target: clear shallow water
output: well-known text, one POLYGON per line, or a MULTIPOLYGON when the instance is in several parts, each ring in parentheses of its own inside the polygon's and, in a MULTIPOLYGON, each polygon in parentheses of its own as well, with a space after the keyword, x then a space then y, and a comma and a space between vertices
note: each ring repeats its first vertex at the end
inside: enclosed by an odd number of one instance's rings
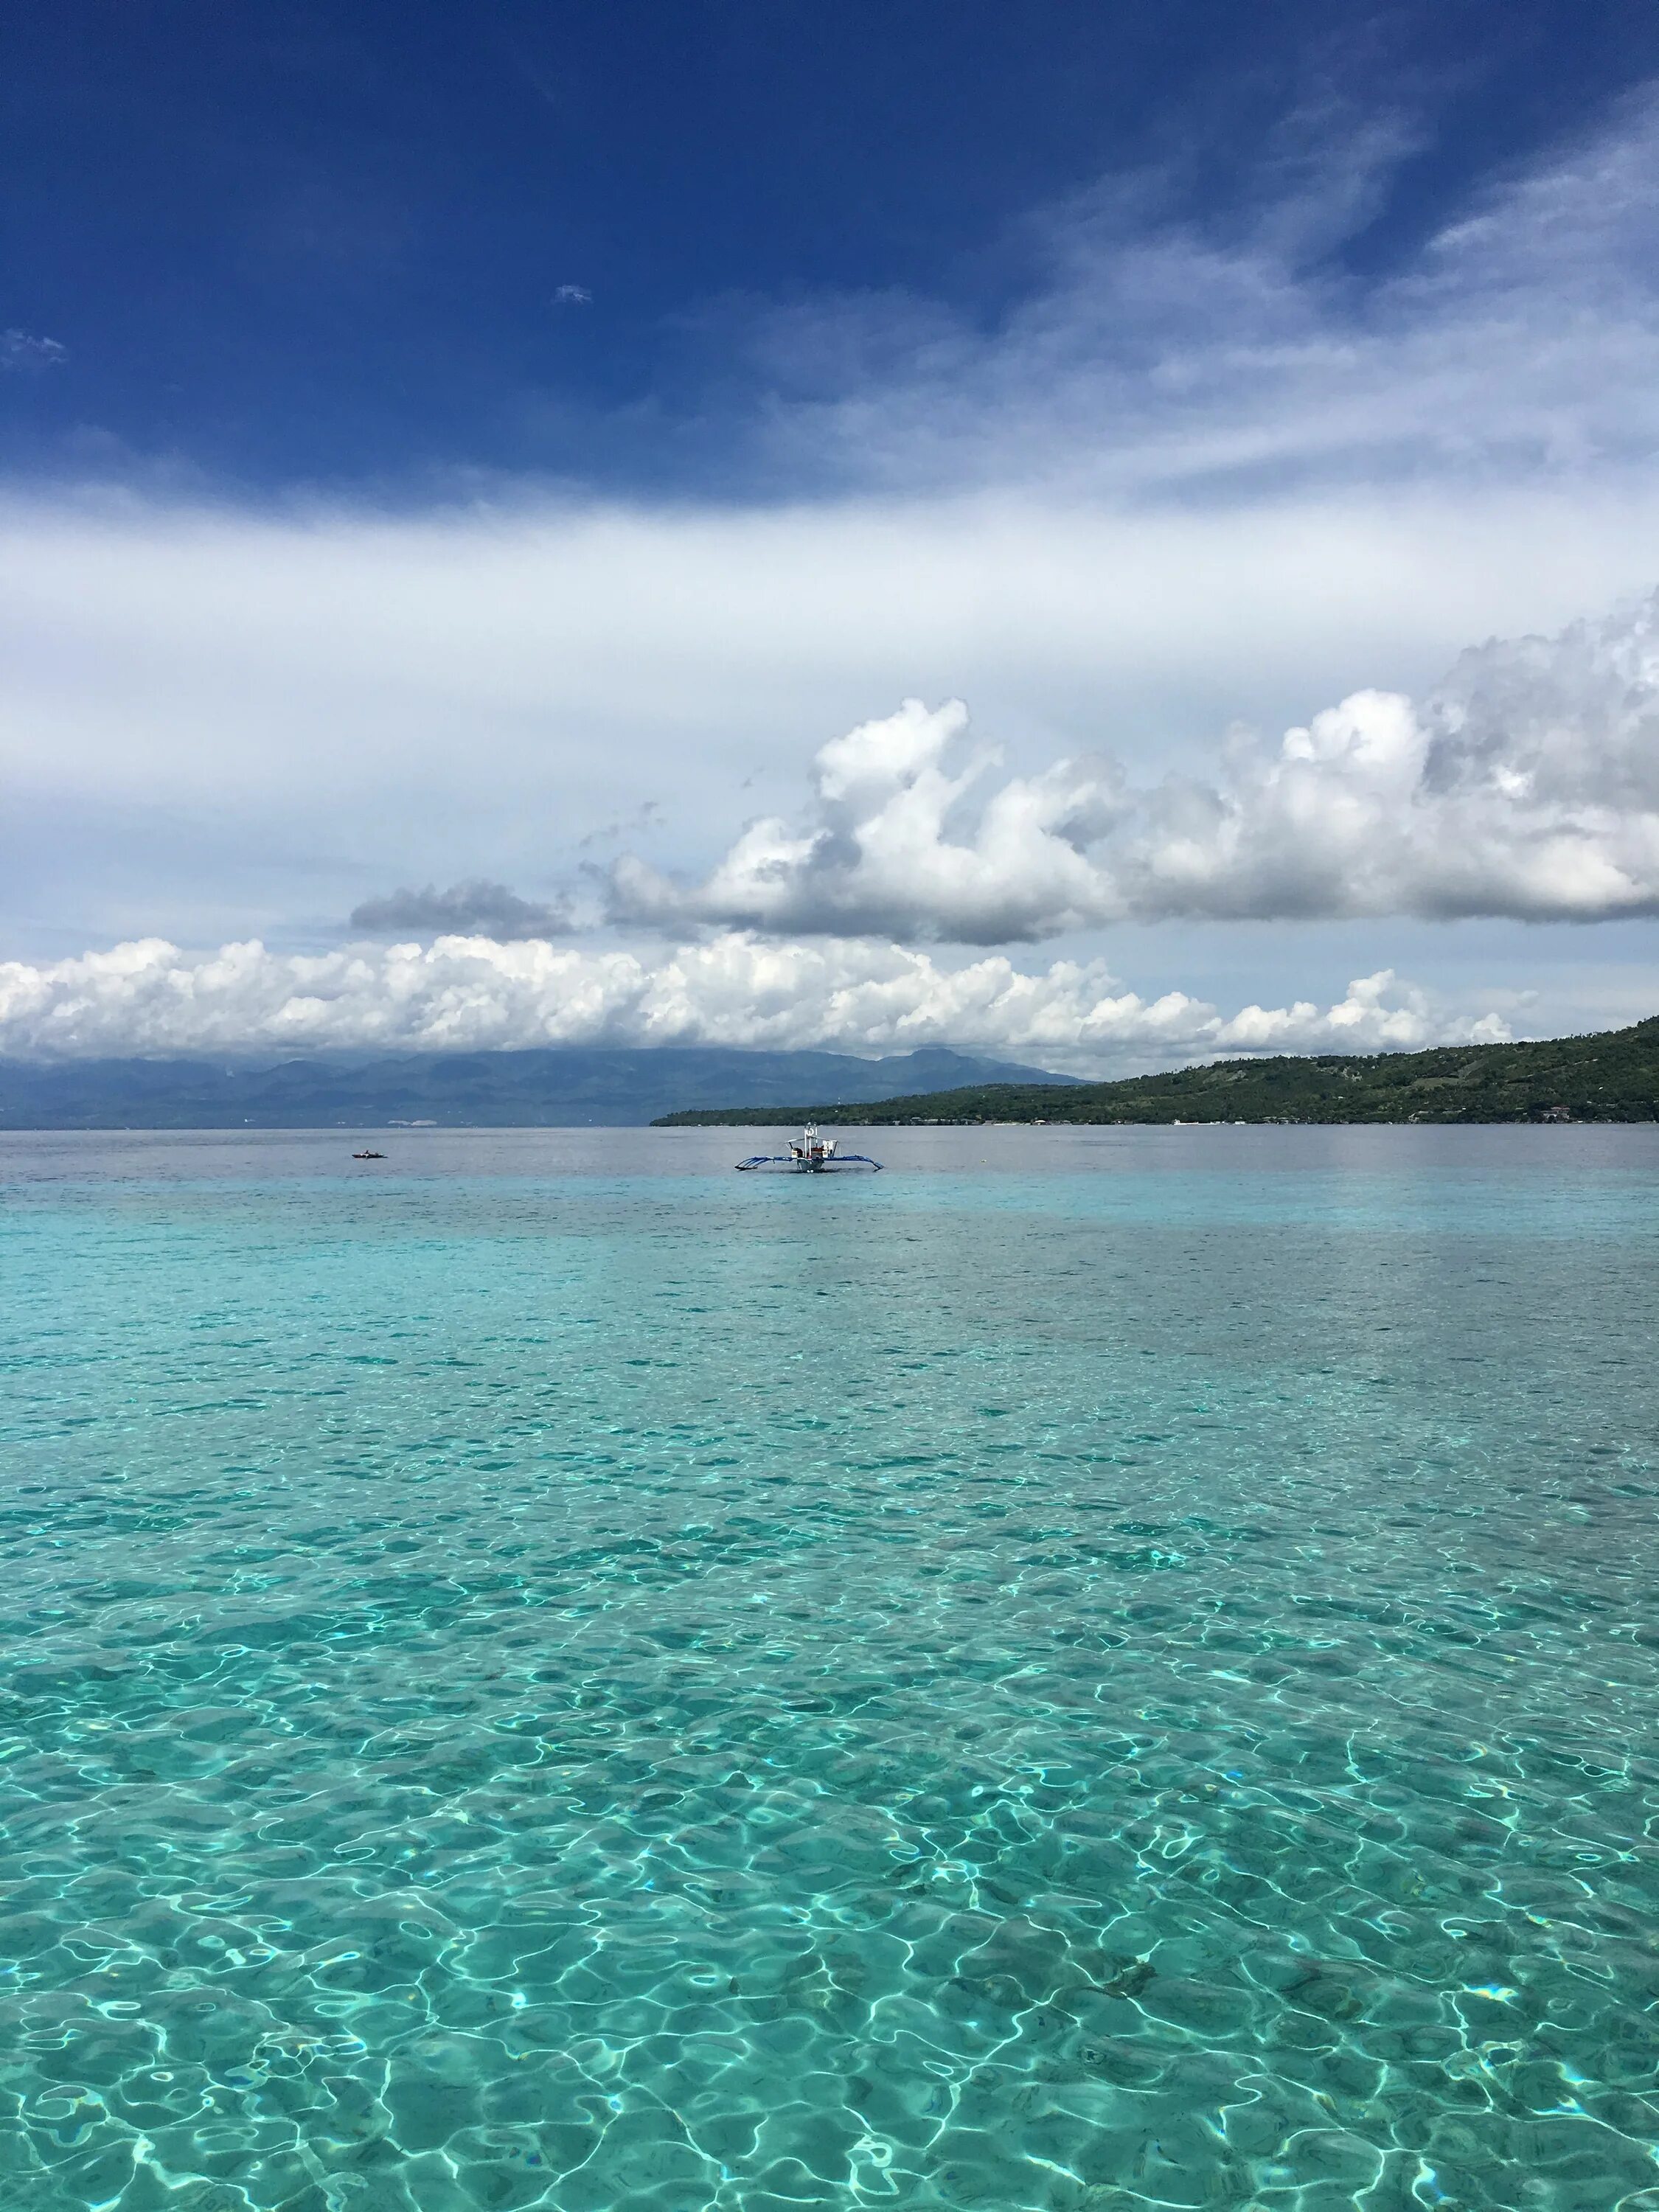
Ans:
POLYGON ((1659 1421, 1659 1132, 1552 1130, 883 1133, 888 1176, 818 1182, 732 1176, 746 1132, 395 1135, 385 1167, 353 1169, 348 1135, 0 1140, 6 1483, 0 1493, 0 2204, 178 2212, 916 2207, 1655 2212, 1659 1421))

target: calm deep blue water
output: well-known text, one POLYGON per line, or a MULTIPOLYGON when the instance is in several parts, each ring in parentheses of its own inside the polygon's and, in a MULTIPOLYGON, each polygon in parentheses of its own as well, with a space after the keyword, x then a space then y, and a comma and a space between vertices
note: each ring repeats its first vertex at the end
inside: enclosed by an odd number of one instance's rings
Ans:
POLYGON ((354 1167, 349 1134, 1 1139, 0 2203, 9 2212, 799 2212, 799 2208, 1255 2208, 1257 2212, 1656 2212, 1659 1130, 884 1132, 884 1176, 817 1181, 734 1176, 750 1133, 393 1133, 384 1166, 354 1167))

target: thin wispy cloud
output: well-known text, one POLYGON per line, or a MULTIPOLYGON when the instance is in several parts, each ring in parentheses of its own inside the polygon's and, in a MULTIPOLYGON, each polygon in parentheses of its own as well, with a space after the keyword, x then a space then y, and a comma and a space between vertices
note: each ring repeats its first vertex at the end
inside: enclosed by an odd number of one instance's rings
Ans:
POLYGON ((565 283, 557 286, 552 295, 554 305, 564 307, 584 307, 592 304, 593 295, 591 289, 582 285, 572 283, 565 283))
POLYGON ((586 849, 629 836, 645 833, 659 827, 664 819, 664 810, 657 801, 647 799, 625 817, 615 819, 586 833, 577 841, 579 849, 586 849))
POLYGON ((1122 500, 1250 498, 1274 488, 1571 471, 1647 459, 1659 436, 1659 304, 1651 258, 1651 205, 1659 169, 1659 97, 1650 87, 1631 98, 1610 124, 1521 177, 1498 185, 1380 281, 1350 275, 1334 249, 1366 226, 1390 169, 1417 148, 1413 132, 1374 122, 1346 135, 1324 118, 1326 137, 1291 162, 1264 162, 1261 191, 1240 213, 1201 222, 1164 211, 1169 186, 1155 175, 1114 179, 1033 220, 1024 232, 1037 279, 989 331, 925 298, 858 295, 759 313, 750 340, 777 392, 769 429, 781 461, 858 483, 908 488, 1018 482, 1122 500))
POLYGON ((38 372, 63 362, 68 356, 68 348, 58 340, 15 327, 0 330, 0 371, 20 373, 38 372))

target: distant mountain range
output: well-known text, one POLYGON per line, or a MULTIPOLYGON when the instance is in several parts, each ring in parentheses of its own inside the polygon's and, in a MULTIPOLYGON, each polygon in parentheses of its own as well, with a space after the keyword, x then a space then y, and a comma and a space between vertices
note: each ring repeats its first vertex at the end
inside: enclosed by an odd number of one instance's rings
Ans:
POLYGON ((750 1051, 723 1048, 556 1048, 502 1052, 319 1057, 264 1062, 119 1059, 33 1062, 0 1060, 0 1129, 381 1127, 400 1123, 497 1127, 641 1125, 675 1109, 717 1103, 779 1109, 799 1096, 821 1097, 839 1105, 876 1102, 921 1090, 996 1083, 1065 1085, 1070 1079, 936 1047, 874 1060, 828 1052, 750 1051))
POLYGON ((781 1111, 750 1108, 678 1113, 664 1118, 667 1126, 736 1126, 816 1121, 874 1126, 965 1123, 1382 1122, 1648 1121, 1659 1120, 1659 1017, 1624 1030, 1572 1038, 1499 1045, 1441 1048, 1417 1053, 1235 1060, 1109 1083, 981 1083, 879 1101, 854 1112, 828 1099, 781 1111))

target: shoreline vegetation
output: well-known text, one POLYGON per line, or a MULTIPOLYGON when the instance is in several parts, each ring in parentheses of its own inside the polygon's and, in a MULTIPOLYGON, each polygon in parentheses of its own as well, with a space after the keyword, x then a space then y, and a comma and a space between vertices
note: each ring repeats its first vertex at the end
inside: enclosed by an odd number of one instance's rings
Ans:
POLYGON ((1074 1125, 1645 1122, 1659 1120, 1659 1016, 1625 1029, 1582 1036, 1517 1043, 1444 1047, 1414 1053, 1233 1059, 1121 1080, 1091 1084, 990 1083, 867 1103, 818 1103, 783 1113, 773 1107, 690 1109, 660 1116, 652 1126, 662 1127, 778 1126, 805 1121, 865 1127, 917 1127, 989 1124, 1074 1125))

